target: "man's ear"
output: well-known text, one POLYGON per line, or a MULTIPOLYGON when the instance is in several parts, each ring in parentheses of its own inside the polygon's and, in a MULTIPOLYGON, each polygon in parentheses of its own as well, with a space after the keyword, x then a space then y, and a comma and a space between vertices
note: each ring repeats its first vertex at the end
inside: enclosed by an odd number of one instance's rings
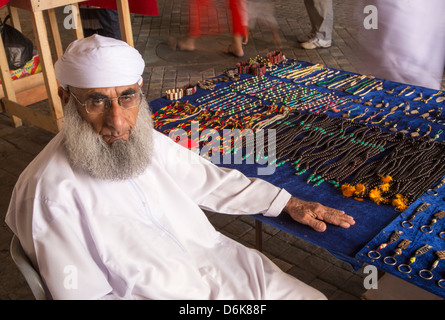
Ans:
POLYGON ((60 86, 58 89, 58 94, 61 100, 63 105, 67 104, 70 96, 69 91, 64 89, 64 88, 60 86))

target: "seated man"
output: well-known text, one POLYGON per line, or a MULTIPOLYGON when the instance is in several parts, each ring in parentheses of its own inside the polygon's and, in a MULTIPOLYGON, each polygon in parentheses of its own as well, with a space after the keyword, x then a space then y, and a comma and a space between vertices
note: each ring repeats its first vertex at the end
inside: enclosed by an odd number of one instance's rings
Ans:
POLYGON ((238 171, 217 167, 153 129, 148 105, 140 91, 144 62, 138 51, 120 40, 94 35, 72 43, 55 65, 56 76, 60 84, 59 93, 65 108, 65 126, 23 172, 14 190, 6 220, 8 225, 19 238, 27 254, 42 276, 53 299, 93 299, 106 298, 129 299, 324 299, 323 294, 283 272, 261 253, 237 243, 214 229, 201 209, 232 214, 262 213, 269 216, 278 216, 283 209, 296 220, 323 232, 326 221, 346 228, 355 222, 341 211, 293 198, 288 192, 259 179, 249 179, 238 171))

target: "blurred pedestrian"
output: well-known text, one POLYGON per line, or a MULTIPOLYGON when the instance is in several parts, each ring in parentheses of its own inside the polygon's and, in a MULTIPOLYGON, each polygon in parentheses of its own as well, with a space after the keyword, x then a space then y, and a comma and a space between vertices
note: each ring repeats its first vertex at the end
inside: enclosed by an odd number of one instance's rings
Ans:
POLYGON ((440 89, 445 65, 445 21, 444 17, 445 9, 445 1, 437 0, 421 1, 423 0, 399 1, 374 0, 363 2, 360 8, 362 18, 374 14, 375 20, 372 25, 365 26, 362 19, 362 28, 358 38, 362 45, 368 66, 367 72, 375 76, 388 80, 435 89, 440 89), (373 4, 372 10, 364 14, 364 7, 373 4))
MULTIPOLYGON (((281 45, 281 40, 280 36, 278 32, 278 23, 275 17, 275 10, 274 6, 273 1, 269 0, 248 0, 247 4, 248 26, 251 30, 255 28, 257 22, 261 21, 265 23, 269 27, 271 32, 273 36, 273 40, 276 45, 281 45)), ((247 44, 247 37, 244 41, 245 44, 247 44)))
POLYGON ((92 36, 90 35, 97 34, 113 38, 120 40, 122 39, 121 35, 120 28, 118 13, 116 10, 106 9, 81 5, 79 8, 80 14, 82 21, 82 25, 85 37, 92 36))
MULTIPOLYGON (((242 57, 244 53, 242 46, 243 37, 247 37, 247 21, 246 16, 247 12, 246 0, 229 0, 228 4, 231 12, 232 28, 232 42, 225 51, 237 57, 242 57)), ((193 51, 196 49, 195 43, 196 39, 201 35, 201 21, 205 12, 206 12, 205 8, 212 8, 212 3, 208 0, 189 0, 189 33, 187 37, 178 41, 176 44, 171 44, 180 50, 193 51)))

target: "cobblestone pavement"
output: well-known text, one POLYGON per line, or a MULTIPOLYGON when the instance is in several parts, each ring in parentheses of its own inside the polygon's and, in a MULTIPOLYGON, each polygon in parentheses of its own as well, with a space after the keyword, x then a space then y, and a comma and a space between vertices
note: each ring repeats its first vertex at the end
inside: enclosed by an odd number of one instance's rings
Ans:
MULTIPOLYGON (((225 0, 215 0, 216 11, 209 13, 209 19, 203 22, 203 34, 196 42, 197 48, 196 52, 172 51, 171 43, 187 34, 188 15, 185 1, 158 0, 160 15, 156 17, 133 15, 132 20, 135 46, 142 54, 147 64, 144 74, 144 89, 149 101, 163 96, 165 90, 178 87, 221 74, 227 68, 232 66, 241 60, 221 52, 230 42, 230 15, 227 9, 225 0)), ((365 291, 363 284, 364 275, 360 272, 356 274, 350 266, 335 258, 328 252, 303 240, 263 224, 263 252, 276 262, 283 270, 320 290, 330 299, 343 299, 358 300, 365 291)), ((12 234, 5 224, 4 219, 13 187, 19 175, 27 165, 49 141, 54 135, 29 124, 16 128, 11 127, 9 118, 4 112, 0 115, 0 299, 33 299, 31 293, 24 279, 11 260, 9 253, 9 245, 12 234)), ((333 46, 327 49, 304 51, 296 41, 296 36, 308 32, 310 28, 309 21, 302 1, 274 0, 275 14, 279 24, 279 32, 282 42, 280 48, 287 57, 322 64, 347 71, 363 73, 363 63, 360 59, 357 40, 357 25, 351 18, 355 14, 353 6, 356 0, 334 0, 335 22, 333 46)), ((237 217, 215 214, 208 214, 209 219, 221 232, 253 248, 255 241, 254 219, 250 217, 237 217)), ((250 32, 249 42, 245 49, 245 57, 254 57, 278 48, 273 44, 271 31, 265 23, 259 22, 250 32)), ((63 11, 56 9, 64 47, 73 39, 71 30, 64 30, 62 25, 63 11)), ((28 13, 20 10, 23 33, 33 39, 28 13)), ((36 104, 35 108, 46 108, 46 103, 36 104)), ((1 19, 7 14, 4 7, 0 11, 1 19)))

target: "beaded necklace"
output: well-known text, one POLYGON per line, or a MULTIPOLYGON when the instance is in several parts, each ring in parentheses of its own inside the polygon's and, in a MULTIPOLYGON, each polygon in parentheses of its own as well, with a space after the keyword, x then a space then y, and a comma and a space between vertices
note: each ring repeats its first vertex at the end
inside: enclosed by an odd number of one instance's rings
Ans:
POLYGON ((350 185, 354 185, 366 183, 369 190, 367 194, 373 190, 380 191, 380 202, 394 204, 398 210, 402 211, 416 199, 436 183, 445 173, 445 159, 443 155, 445 151, 445 144, 422 138, 414 139, 399 134, 395 136, 400 140, 394 146, 389 154, 381 160, 367 165, 357 172, 350 185), (379 188, 382 184, 382 177, 390 177, 390 181, 386 184, 384 189, 379 188))
POLYGON ((383 82, 381 81, 375 81, 377 82, 372 81, 370 84, 366 84, 366 86, 362 86, 357 90, 353 91, 352 94, 360 96, 364 96, 370 92, 374 90, 382 90, 383 88, 383 82))
POLYGON ((293 92, 294 91, 289 91, 295 88, 292 84, 287 83, 283 82, 281 82, 276 85, 272 86, 269 88, 255 94, 255 96, 259 99, 266 99, 278 103, 276 102, 281 102, 282 98, 287 96, 293 92))
POLYGON ((325 181, 329 181, 337 187, 350 176, 355 175, 350 185, 346 183, 341 186, 343 194, 347 196, 352 196, 357 200, 362 200, 368 197, 377 203, 383 203, 392 204, 398 210, 403 210, 418 197, 439 180, 445 173, 445 160, 443 156, 445 145, 425 140, 421 143, 412 139, 404 138, 400 135, 382 131, 378 128, 339 119, 330 119, 326 116, 321 118, 311 114, 293 113, 289 120, 282 122, 277 121, 274 125, 267 127, 276 129, 277 134, 276 149, 276 165, 280 166, 286 162, 292 162, 295 166, 296 174, 300 175, 310 170, 313 172, 307 180, 317 186, 325 181), (389 153, 386 157, 376 157, 384 152, 389 153))
MULTIPOLYGON (((199 121, 199 133, 209 127, 216 130, 253 128, 256 134, 266 134, 267 129, 276 129, 275 150, 269 150, 268 139, 265 143, 262 154, 266 158, 273 153, 269 164, 280 166, 287 162, 293 164, 297 176, 310 171, 307 181, 316 185, 328 181, 341 190, 344 196, 351 196, 358 200, 370 199, 378 203, 391 204, 401 211, 445 175, 445 145, 427 137, 431 131, 430 125, 424 135, 419 127, 416 131, 418 138, 414 139, 399 132, 395 134, 367 124, 378 124, 404 106, 406 115, 415 114, 406 101, 388 112, 383 107, 384 101, 376 105, 378 112, 367 109, 350 119, 332 118, 323 113, 328 110, 339 111, 339 107, 353 101, 332 92, 325 92, 306 86, 313 84, 359 96, 364 96, 371 92, 382 88, 382 81, 366 76, 340 73, 320 65, 304 67, 297 62, 269 72, 271 76, 293 80, 291 83, 262 76, 251 76, 215 90, 195 100, 199 106, 177 101, 153 114, 156 128, 169 132, 169 127, 182 128, 191 136, 190 121, 199 121), (267 106, 260 104, 262 99, 270 101, 275 105, 267 106)), ((221 137, 209 141, 204 134, 200 146, 208 146, 210 151, 225 153, 238 151, 239 137, 232 139, 230 144, 221 146, 221 137)), ((396 96, 414 96, 415 90, 405 86, 396 96)), ((419 96, 411 100, 424 104, 436 97, 439 93, 423 99, 422 91, 419 96)), ((242 147, 253 148, 252 141, 243 140, 242 147)), ((430 109, 424 117, 425 121, 432 121, 430 109)), ((373 105, 374 96, 363 105, 373 105)), ((443 132, 437 130, 436 139, 443 132)))
POLYGON ((274 71, 270 72, 270 75, 276 77, 284 77, 289 73, 297 69, 301 68, 302 65, 299 63, 294 63, 285 67, 278 69, 274 71))
POLYGON ((312 76, 307 79, 294 79, 293 82, 299 84, 303 84, 306 86, 315 84, 323 80, 328 79, 340 73, 340 70, 335 71, 335 70, 326 69, 322 71, 313 76, 312 76))
POLYGON ((154 127, 158 129, 165 125, 169 124, 173 122, 183 121, 194 117, 204 110, 203 108, 192 105, 188 101, 184 102, 180 101, 175 101, 175 102, 164 107, 159 110, 153 114, 154 123, 154 127))
POLYGON ((267 78, 240 90, 237 91, 241 93, 248 95, 254 95, 259 92, 263 91, 277 84, 281 83, 281 81, 277 79, 269 79, 267 78))
POLYGON ((260 82, 264 82, 268 80, 268 78, 263 75, 259 76, 255 76, 241 80, 240 80, 229 85, 229 87, 231 90, 238 91, 245 89, 256 83, 260 82))
POLYGON ((302 68, 288 72, 284 75, 279 76, 285 78, 290 79, 298 79, 303 78, 316 72, 320 70, 324 70, 326 67, 320 64, 317 64, 313 65, 302 68))
POLYGON ((230 87, 226 86, 225 86, 207 94, 195 99, 195 102, 200 103, 211 99, 215 99, 215 97, 219 96, 219 95, 228 93, 230 91, 230 87))
MULTIPOLYGON (((353 124, 349 122, 338 119, 331 119, 326 115, 303 114, 297 113, 294 118, 283 123, 277 124, 273 127, 277 130, 276 152, 277 156, 277 165, 281 165, 285 162, 290 161, 296 165, 297 173, 301 174, 305 172, 313 165, 318 168, 320 168, 332 159, 339 157, 339 154, 343 153, 346 159, 350 156, 355 154, 359 154, 361 148, 369 149, 376 148, 374 153, 368 152, 363 161, 365 161, 374 154, 385 150, 382 146, 374 143, 373 139, 370 135, 367 141, 359 139, 360 137, 357 129, 355 140, 353 135, 346 135, 342 133, 348 128, 357 127, 368 130, 375 130, 362 125, 353 124), (343 139, 349 140, 346 146, 343 139), (320 148, 324 150, 314 151, 320 148)), ((342 166, 347 165, 347 160, 336 161, 337 165, 342 166)), ((336 178, 332 174, 317 182, 320 183, 328 178, 332 179, 336 178)), ((343 174, 348 171, 343 166, 342 170, 343 174)), ((358 166, 357 161, 355 166, 358 166)))
POLYGON ((370 92, 374 90, 381 90, 383 87, 383 82, 372 77, 364 75, 341 74, 334 77, 329 78, 329 79, 317 82, 316 85, 320 86, 324 86, 329 89, 345 91, 354 95, 363 96, 370 92))

